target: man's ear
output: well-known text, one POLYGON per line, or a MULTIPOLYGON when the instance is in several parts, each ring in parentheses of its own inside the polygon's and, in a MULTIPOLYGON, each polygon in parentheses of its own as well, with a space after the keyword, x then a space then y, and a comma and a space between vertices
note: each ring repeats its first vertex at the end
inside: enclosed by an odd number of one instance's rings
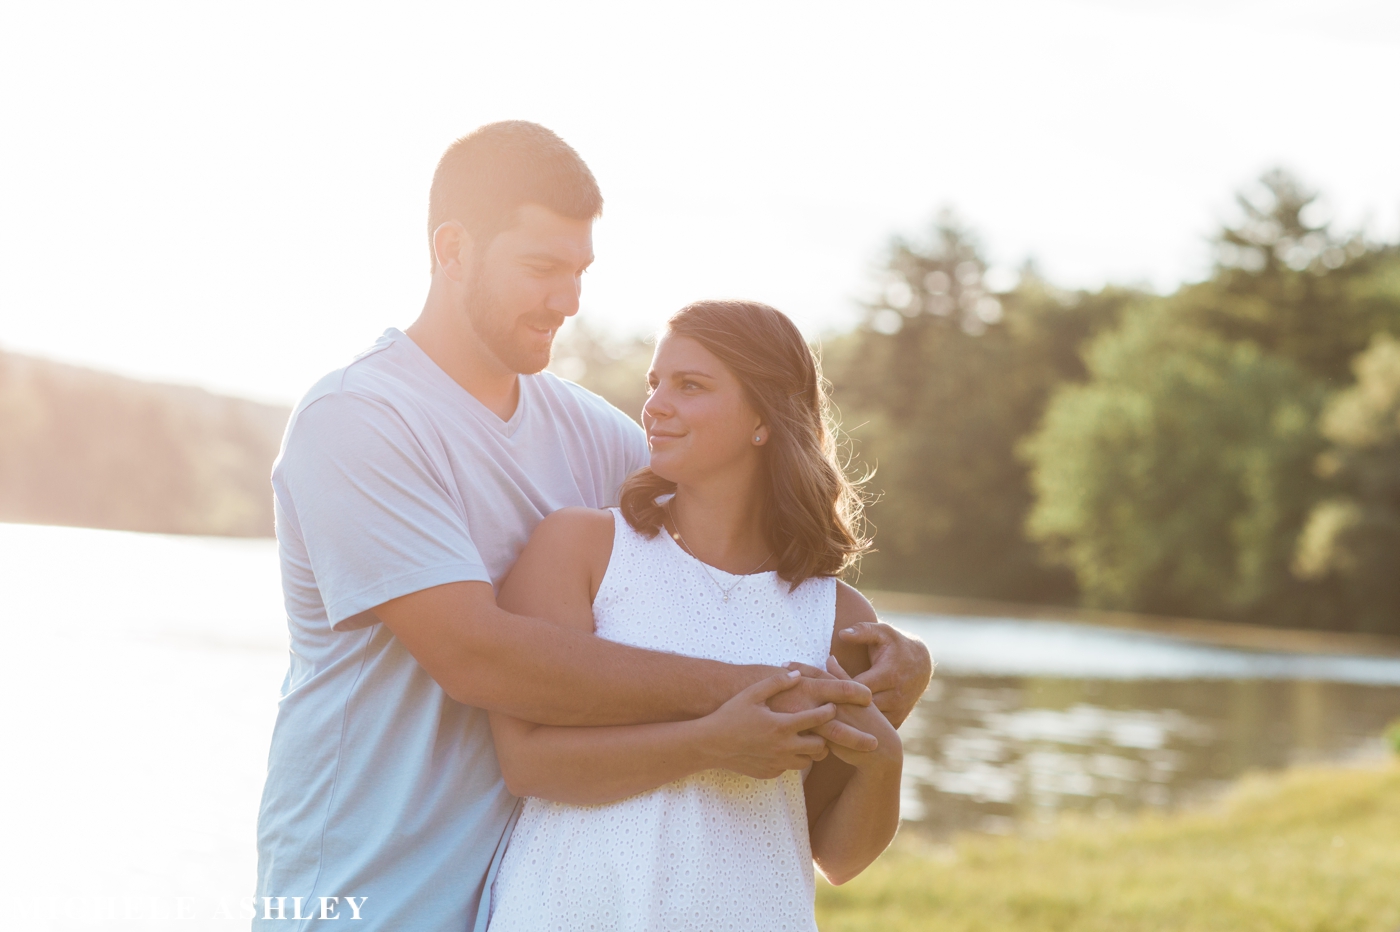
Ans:
POLYGON ((434 230, 432 240, 434 251, 438 266, 446 277, 452 281, 461 282, 464 276, 466 260, 473 246, 472 238, 459 221, 450 220, 441 224, 434 230))

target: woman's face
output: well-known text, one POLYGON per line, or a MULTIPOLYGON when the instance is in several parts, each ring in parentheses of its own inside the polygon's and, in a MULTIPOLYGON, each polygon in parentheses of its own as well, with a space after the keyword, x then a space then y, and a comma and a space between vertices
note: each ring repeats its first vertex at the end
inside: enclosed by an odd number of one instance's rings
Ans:
POLYGON ((643 408, 642 419, 651 453, 651 469, 662 478, 682 484, 693 484, 730 470, 748 470, 757 461, 759 446, 767 442, 769 430, 749 403, 737 378, 718 358, 693 339, 668 333, 659 340, 648 376, 651 394, 643 408))

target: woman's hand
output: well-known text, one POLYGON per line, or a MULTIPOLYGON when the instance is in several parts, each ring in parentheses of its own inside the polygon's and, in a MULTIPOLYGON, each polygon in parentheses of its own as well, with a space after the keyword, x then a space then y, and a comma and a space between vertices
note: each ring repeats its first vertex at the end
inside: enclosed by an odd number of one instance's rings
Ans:
MULTIPOLYGON (((807 710, 791 713, 774 712, 766 703, 769 699, 796 686, 802 677, 800 671, 792 670, 778 673, 756 683, 737 694, 717 710, 694 723, 701 731, 701 741, 714 766, 761 779, 775 779, 788 770, 802 769, 827 755, 827 743, 822 737, 805 733, 836 718, 837 708, 830 703, 807 710)), ((872 707, 869 711, 882 720, 883 716, 872 707)))

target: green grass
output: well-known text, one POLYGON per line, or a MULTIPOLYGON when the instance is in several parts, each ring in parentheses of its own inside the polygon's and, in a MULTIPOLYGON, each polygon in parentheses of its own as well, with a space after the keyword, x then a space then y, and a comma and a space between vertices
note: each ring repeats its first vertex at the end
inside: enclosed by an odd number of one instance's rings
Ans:
POLYGON ((934 847, 905 836, 860 877, 839 889, 819 882, 816 917, 823 932, 1009 932, 1124 932, 1182 930, 1209 932, 1395 932, 1400 929, 1400 764, 1373 769, 1306 769, 1244 779, 1222 803, 1208 810, 1169 816, 1148 816, 1118 821, 1065 820, 1050 838, 961 837, 950 847, 934 847))
POLYGON ((1384 738, 1396 754, 1400 756, 1400 719, 1397 719, 1388 725, 1384 733, 1384 738))

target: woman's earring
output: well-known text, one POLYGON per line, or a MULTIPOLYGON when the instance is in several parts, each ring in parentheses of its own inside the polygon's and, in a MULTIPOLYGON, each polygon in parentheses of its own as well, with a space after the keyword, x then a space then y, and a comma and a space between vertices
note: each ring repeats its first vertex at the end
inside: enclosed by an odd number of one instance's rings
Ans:
POLYGON ((755 435, 754 440, 755 444, 758 444, 762 442, 762 439, 760 435, 755 435))

